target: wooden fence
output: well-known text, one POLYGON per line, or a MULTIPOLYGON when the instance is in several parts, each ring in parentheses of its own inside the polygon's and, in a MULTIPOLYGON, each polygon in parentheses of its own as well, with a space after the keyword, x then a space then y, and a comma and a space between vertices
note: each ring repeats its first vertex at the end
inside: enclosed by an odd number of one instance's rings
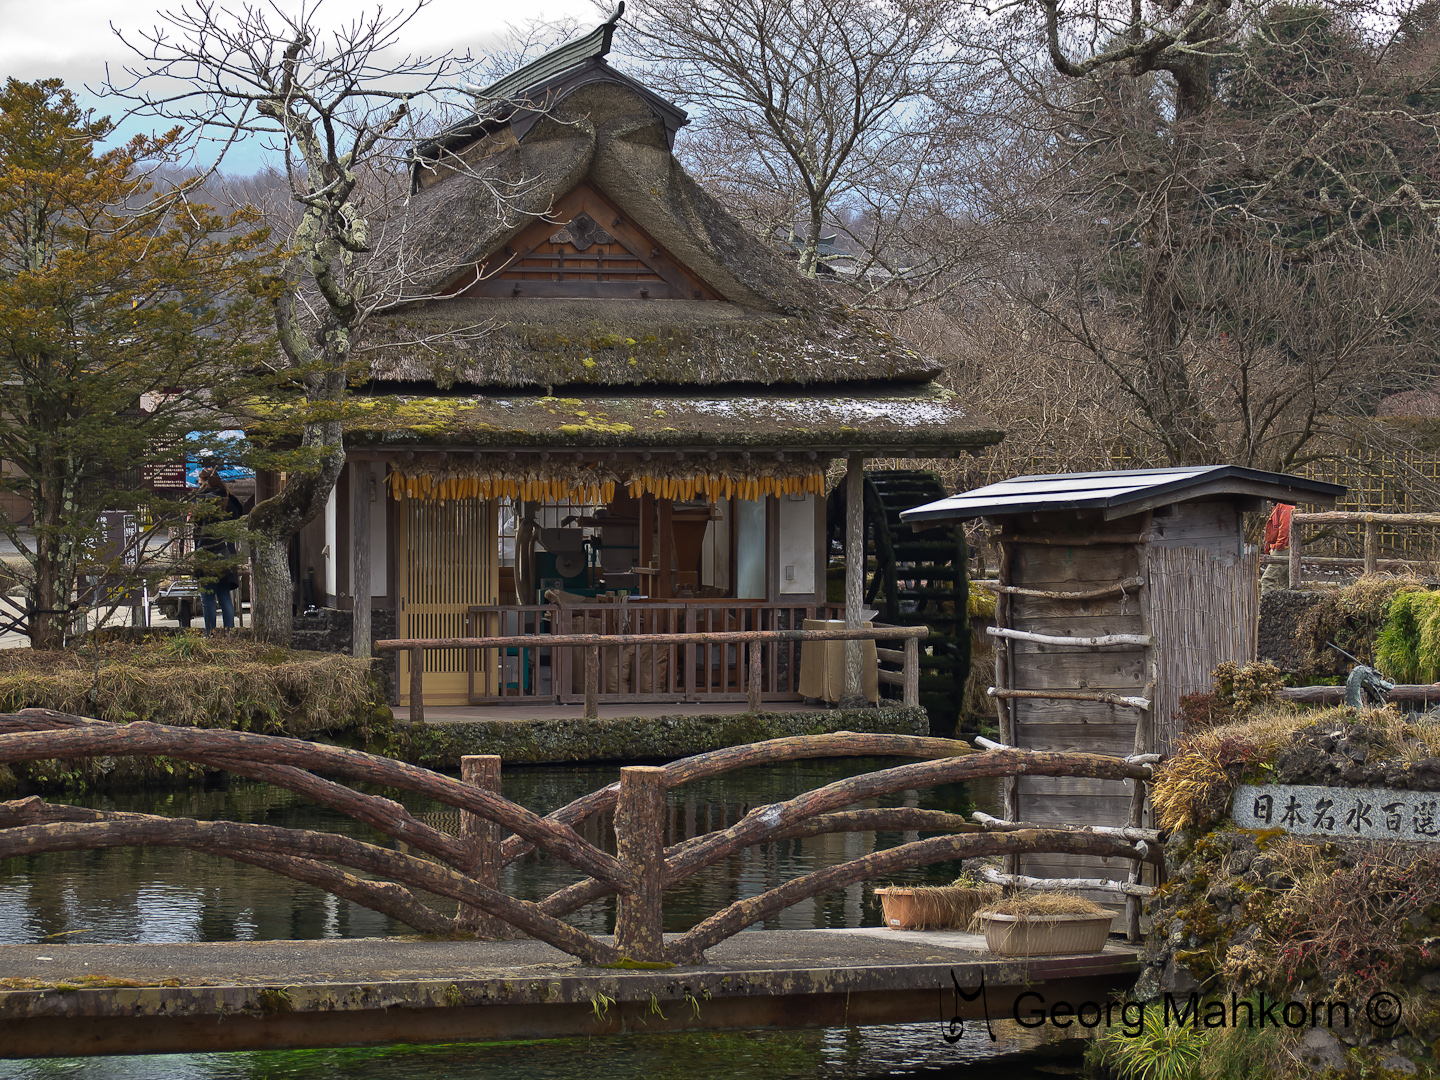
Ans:
POLYGON ((391 848, 329 833, 226 821, 201 821, 47 803, 35 796, 0 804, 0 859, 51 851, 158 845, 192 849, 256 865, 390 915, 427 934, 495 937, 519 931, 589 962, 696 963, 706 950, 765 918, 814 896, 912 867, 971 857, 1052 851, 1161 862, 1160 835, 1150 830, 1035 826, 911 807, 846 809, 865 800, 909 790, 1014 774, 1147 781, 1151 762, 1089 754, 1001 749, 979 754, 963 742, 914 736, 842 733, 795 737, 733 747, 658 766, 622 767, 620 780, 543 817, 499 794, 499 758, 469 757, 459 780, 385 757, 288 738, 140 722, 120 725, 38 709, 0 715, 0 764, 58 758, 135 755, 168 756, 273 784, 348 815, 400 843, 391 848), (737 899, 668 943, 662 936, 662 894, 698 870, 758 844, 822 835, 877 830, 939 833, 804 875, 758 895, 737 899), (921 759, 834 782, 779 803, 757 807, 731 826, 664 847, 667 789, 743 767, 806 759, 873 755, 921 759), (517 900, 499 889, 501 869, 537 847, 585 875, 538 902, 517 900), (355 790, 330 777, 420 794, 461 812, 461 836, 451 836, 423 822, 392 799, 355 790), (563 921, 563 916, 611 894, 618 896, 614 942, 601 940, 563 921), (574 826, 613 809, 616 855, 584 839, 574 826), (412 889, 460 902, 459 914, 450 917, 420 899, 412 889))
MULTIPOLYGON (((623 662, 624 650, 634 650, 633 656, 645 657, 647 651, 686 649, 689 670, 695 670, 696 650, 745 646, 748 656, 743 667, 747 702, 751 711, 759 711, 767 668, 762 659, 766 644, 843 641, 903 642, 903 651, 876 649, 883 660, 900 662, 900 671, 880 670, 880 682, 901 687, 903 704, 914 707, 919 706, 919 642, 930 633, 926 627, 894 627, 882 626, 853 629, 723 631, 657 634, 592 634, 586 633, 431 639, 390 639, 375 642, 375 652, 410 652, 410 705, 412 722, 423 722, 423 653, 433 649, 502 650, 547 647, 557 650, 584 649, 584 717, 597 718, 601 694, 602 650, 618 650, 607 662, 617 669, 623 662)), ((662 692, 649 695, 622 695, 624 700, 667 700, 662 692)))
POLYGON ((1425 560, 1405 559, 1381 559, 1381 534, 1401 528, 1440 528, 1440 514, 1424 513, 1396 513, 1337 511, 1313 513, 1292 512, 1291 516, 1288 555, 1267 556, 1267 562, 1288 562, 1290 587, 1297 588, 1301 582, 1304 564, 1321 567, 1360 569, 1365 573, 1375 573, 1379 568, 1406 570, 1425 560), (1302 526, 1361 526, 1363 557, 1306 556, 1301 552, 1305 541, 1302 526))

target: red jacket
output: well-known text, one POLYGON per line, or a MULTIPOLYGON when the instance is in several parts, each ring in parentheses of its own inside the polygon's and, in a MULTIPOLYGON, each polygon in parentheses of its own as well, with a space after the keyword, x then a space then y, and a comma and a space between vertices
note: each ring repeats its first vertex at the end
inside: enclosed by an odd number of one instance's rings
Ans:
POLYGON ((1267 554, 1277 551, 1285 551, 1289 549, 1292 505, 1277 503, 1266 523, 1262 554, 1267 554))

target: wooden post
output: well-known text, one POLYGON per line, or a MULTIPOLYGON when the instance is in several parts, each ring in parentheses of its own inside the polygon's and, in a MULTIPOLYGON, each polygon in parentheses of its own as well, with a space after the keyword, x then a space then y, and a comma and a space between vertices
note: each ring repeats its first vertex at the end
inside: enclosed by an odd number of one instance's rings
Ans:
POLYGON ((673 500, 661 499, 656 502, 658 529, 658 565, 657 591, 652 594, 667 599, 672 597, 674 593, 673 585, 674 577, 673 565, 675 558, 673 515, 673 500))
MULTIPOLYGON (((846 484, 846 538, 845 629, 860 629, 863 598, 865 561, 863 502, 863 457, 853 451, 847 461, 846 484)), ((844 683, 839 705, 843 708, 862 708, 867 702, 864 696, 862 672, 862 646, 859 640, 845 642, 845 660, 844 683)))
POLYGON ((915 636, 905 638, 903 669, 903 704, 907 707, 917 707, 919 703, 919 638, 915 636))
POLYGON ((666 807, 665 768, 657 766, 628 766, 621 769, 620 788, 615 816, 618 858, 636 877, 635 890, 629 894, 621 893, 618 898, 615 945, 622 955, 636 961, 654 962, 663 961, 662 899, 664 864, 664 822, 666 807))
MULTIPOLYGON (((460 811, 460 837, 470 845, 470 859, 460 868, 479 884, 494 888, 498 887, 499 873, 503 865, 501 850, 503 830, 497 823, 467 811, 460 811)), ((501 793, 501 757, 497 755, 466 755, 461 757, 461 782, 497 794, 501 793)), ((461 904, 456 915, 461 926, 474 931, 479 938, 492 939, 511 936, 509 925, 502 920, 470 905, 461 904)))
MULTIPOLYGON (((1172 740, 1167 721, 1162 721, 1155 706, 1159 690, 1158 684, 1162 649, 1175 646, 1175 642, 1156 641, 1154 630, 1153 595, 1150 585, 1149 544, 1143 541, 1135 546, 1137 566, 1142 582, 1137 593, 1142 635, 1150 640, 1145 652, 1147 681, 1144 696, 1151 704, 1137 713, 1132 753, 1137 756, 1151 753, 1158 745, 1171 746, 1172 740), (1161 722, 1166 722, 1166 730, 1159 729, 1161 722)), ((1141 940, 1141 899, 1132 893, 1127 895, 1125 904, 1127 941, 1134 943, 1141 940)), ((1137 828, 1144 824, 1147 788, 1142 780, 1134 780, 1128 820, 1129 826, 1137 828)), ((1143 871, 1143 861, 1133 860, 1128 879, 1131 884, 1139 884, 1143 871)), ((1152 532, 1154 509, 1146 511, 1143 533, 1148 537, 1152 532)))
POLYGON ((424 723, 423 686, 424 650, 420 646, 410 649, 410 718, 412 723, 424 723))
MULTIPOLYGON (((1010 582, 1012 553, 1012 545, 1007 541, 998 541, 1000 556, 997 570, 1001 588, 996 604, 995 623, 996 628, 1008 628, 1010 624, 1010 610, 1012 606, 1012 593, 1005 591, 1012 587, 1010 582)), ((996 690, 1012 689, 1009 667, 1010 646, 1008 641, 1002 637, 991 639, 994 656, 994 682, 996 690)), ((1006 698, 997 697, 996 702, 1000 743, 1014 746, 1014 726, 1012 721, 1017 708, 1006 698)))
POLYGON ((351 461, 350 466, 352 473, 351 496, 353 515, 352 541, 351 546, 353 614, 352 653, 355 658, 371 658, 371 576, 370 559, 371 469, 368 461, 351 461))
MULTIPOLYGON (((639 540, 638 567, 649 570, 653 552, 655 500, 653 495, 643 494, 639 501, 639 540)), ((644 585, 646 597, 657 596, 656 579, 641 574, 640 579, 644 585)))
POLYGON ((760 709, 762 681, 762 643, 758 640, 751 640, 748 649, 747 680, 748 708, 751 713, 757 713, 760 709))
POLYGON ((1289 560, 1289 589, 1299 589, 1301 574, 1300 530, 1293 512, 1289 524, 1288 550, 1289 560))
POLYGON ((1378 568, 1378 523, 1372 518, 1367 518, 1365 523, 1364 546, 1364 573, 1368 575, 1376 573, 1378 568))
POLYGON ((584 714, 586 719, 594 719, 598 717, 598 703, 600 668, 600 645, 586 646, 584 680, 584 714))
MULTIPOLYGON (((996 688, 1001 689, 1013 688, 1015 683, 1010 642, 1002 637, 992 639, 995 650, 996 688)), ((1016 719, 1019 707, 1017 702, 997 697, 1000 742, 1007 746, 1017 746, 1016 719)), ((1003 817, 1011 821, 1021 820, 1019 775, 1008 775, 1002 782, 1003 817)), ((1013 570, 1015 558, 1015 544, 1001 538, 998 542, 1000 555, 998 569, 1001 586, 1013 586, 1013 570)), ((1002 592, 997 598, 995 619, 997 627, 1009 627, 1012 620, 1013 595, 1002 592)), ((1004 872, 1014 877, 1020 874, 1020 859, 1018 854, 1007 854, 1004 859, 1004 872)))

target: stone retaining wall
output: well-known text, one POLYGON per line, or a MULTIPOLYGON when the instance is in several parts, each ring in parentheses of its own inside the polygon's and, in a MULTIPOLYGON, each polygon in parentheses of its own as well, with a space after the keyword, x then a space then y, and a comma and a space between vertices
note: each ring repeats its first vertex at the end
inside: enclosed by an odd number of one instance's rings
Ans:
POLYGON ((1305 662, 1304 650, 1295 642, 1294 634, 1300 619, 1321 597, 1313 591, 1287 590, 1273 590, 1261 597, 1258 637, 1257 660, 1272 662, 1283 674, 1299 673, 1305 662))
MULTIPOLYGON (((1345 840, 1343 820, 1330 836, 1301 835, 1303 828, 1244 829, 1237 826, 1229 803, 1210 803, 1201 824, 1166 840, 1166 882, 1150 905, 1152 923, 1134 996, 1137 1000, 1212 998, 1227 1001, 1261 987, 1279 1001, 1325 1002, 1338 996, 1332 981, 1337 972, 1386 972, 1383 983, 1351 991, 1352 1024, 1307 1026, 1295 1032, 1300 1059, 1316 1075, 1358 1077, 1434 1075, 1440 1032, 1440 913, 1430 884, 1440 878, 1440 844, 1345 840), (1402 1003, 1403 1015, 1396 1025, 1373 1024, 1365 1009, 1377 993, 1402 1003), (1344 905, 1369 894, 1375 913, 1350 934, 1344 905), (1311 901, 1327 876, 1344 884, 1334 906, 1320 911, 1311 901), (1332 927, 1342 928, 1319 956, 1313 944, 1332 927)), ((1232 783, 1323 786, 1334 790, 1338 815, 1361 798, 1356 791, 1390 788, 1408 792, 1440 792, 1440 758, 1423 754, 1424 745, 1412 740, 1407 754, 1396 756, 1393 715, 1331 710, 1325 718, 1297 730, 1291 742, 1266 761, 1250 760, 1242 747, 1225 767, 1232 783)))
POLYGON ((508 765, 594 761, 668 760, 737 745, 783 737, 844 731, 928 736, 930 719, 922 707, 897 707, 717 715, 680 714, 667 716, 599 719, 456 721, 412 726, 403 757, 432 769, 458 770, 461 756, 473 754, 498 754, 508 765))

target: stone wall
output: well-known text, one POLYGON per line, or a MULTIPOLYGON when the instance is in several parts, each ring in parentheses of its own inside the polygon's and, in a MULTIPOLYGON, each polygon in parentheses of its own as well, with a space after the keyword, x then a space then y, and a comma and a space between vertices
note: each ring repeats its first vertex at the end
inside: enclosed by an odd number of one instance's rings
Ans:
MULTIPOLYGON (((1198 797, 1199 821, 1166 839, 1167 880, 1150 904, 1152 924, 1134 997, 1148 1002, 1164 998, 1232 1001, 1231 994, 1306 1004, 1342 1000, 1351 1007, 1350 1024, 1304 1024, 1292 1031, 1299 1059, 1314 1075, 1365 1077, 1434 1074, 1440 1029, 1440 844, 1342 840, 1343 826, 1334 838, 1288 835, 1281 829, 1238 828, 1221 782, 1221 799, 1198 797), (1394 1003, 1401 1012, 1397 1023, 1375 1023, 1368 1004, 1376 999, 1394 1003)), ((1255 758, 1240 735, 1219 757, 1232 793, 1237 784, 1314 785, 1336 789, 1336 806, 1354 805, 1356 788, 1440 793, 1440 757, 1394 713, 1359 713, 1336 708, 1303 723, 1270 754, 1255 758)), ((1176 759, 1168 783, 1200 773, 1176 759)))
POLYGON ((749 714, 696 715, 692 713, 655 717, 625 717, 605 719, 503 720, 412 725, 404 757, 433 769, 457 770, 461 756, 472 754, 498 754, 509 764, 596 761, 669 760, 736 745, 782 737, 844 731, 928 736, 929 718, 924 708, 887 707, 850 710, 839 709, 749 714))
POLYGON ((1305 664, 1304 650, 1295 642, 1294 635, 1300 619, 1321 597, 1313 591, 1287 590, 1272 590, 1261 597, 1258 636, 1257 660, 1272 662, 1283 674, 1299 673, 1305 664))
MULTIPOLYGON (((315 614, 294 617, 291 648, 298 650, 343 653, 351 653, 353 638, 353 611, 327 608, 317 610, 315 614)), ((395 688, 398 683, 398 653, 376 655, 374 665, 386 691, 386 700, 393 705, 398 701, 395 688)), ((378 609, 372 611, 372 641, 395 638, 396 617, 394 610, 378 609)))

